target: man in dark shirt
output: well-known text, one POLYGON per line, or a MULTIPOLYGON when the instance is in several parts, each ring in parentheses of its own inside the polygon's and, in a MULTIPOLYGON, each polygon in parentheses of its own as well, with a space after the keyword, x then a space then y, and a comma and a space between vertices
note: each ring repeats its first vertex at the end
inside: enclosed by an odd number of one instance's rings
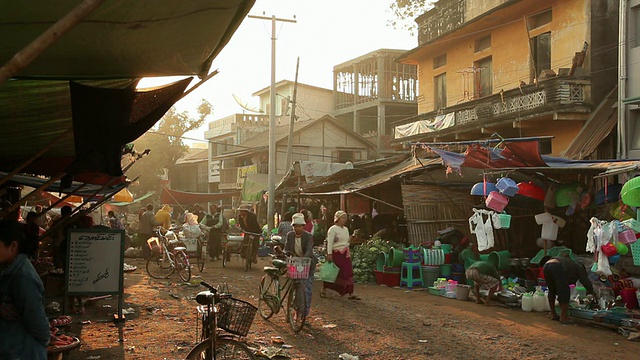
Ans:
POLYGON ((146 208, 147 209, 142 215, 140 219, 140 223, 138 229, 138 240, 142 245, 142 250, 143 256, 146 260, 151 257, 151 250, 146 241, 154 235, 155 227, 160 224, 155 220, 155 215, 153 211, 153 204, 148 204, 146 208))
POLYGON ((239 212, 238 221, 241 228, 245 233, 244 240, 244 244, 248 244, 251 240, 253 244, 253 254, 248 255, 253 257, 253 263, 257 263, 257 252, 259 244, 259 237, 262 230, 259 224, 257 219, 257 215, 251 211, 251 205, 242 204, 238 209, 239 212), (248 235, 247 232, 253 233, 248 235))
POLYGON ((548 289, 548 299, 551 310, 551 318, 562 323, 569 323, 570 321, 567 314, 568 306, 570 299, 570 291, 569 284, 575 284, 578 279, 585 288, 588 294, 596 296, 586 270, 584 266, 568 258, 562 257, 555 257, 545 256, 540 261, 539 266, 543 268, 545 278, 548 289), (561 314, 559 317, 555 308, 556 295, 561 307, 561 314))

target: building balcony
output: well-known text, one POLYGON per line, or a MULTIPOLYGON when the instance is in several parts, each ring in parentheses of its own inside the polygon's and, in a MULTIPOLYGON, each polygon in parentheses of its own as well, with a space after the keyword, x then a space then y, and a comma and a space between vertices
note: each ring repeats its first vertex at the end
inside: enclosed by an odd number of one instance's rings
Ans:
POLYGON ((260 174, 268 174, 268 164, 262 164, 258 165, 251 165, 239 167, 224 169, 220 170, 220 177, 219 190, 238 190, 243 188, 244 182, 246 178, 247 174, 255 173, 260 174))
POLYGON ((334 96, 335 110, 338 115, 344 112, 362 108, 381 102, 407 104, 416 104, 416 98, 418 94, 417 71, 417 65, 397 63, 396 58, 404 54, 405 50, 380 49, 341 64, 334 66, 334 96))
POLYGON ((536 119, 557 120, 576 120, 585 121, 592 108, 591 99, 591 80, 587 77, 555 77, 550 79, 542 81, 537 85, 525 85, 519 88, 506 91, 501 91, 496 94, 454 105, 438 111, 433 111, 395 122, 393 143, 408 141, 421 141, 425 139, 436 141, 446 141, 478 138, 480 134, 490 133, 501 127, 505 129, 512 129, 518 127, 513 123, 536 119))

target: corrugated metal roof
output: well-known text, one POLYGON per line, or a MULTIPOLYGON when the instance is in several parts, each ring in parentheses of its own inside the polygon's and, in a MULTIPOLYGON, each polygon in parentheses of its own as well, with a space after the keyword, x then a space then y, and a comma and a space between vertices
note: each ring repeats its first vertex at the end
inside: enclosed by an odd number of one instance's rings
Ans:
POLYGON ((308 191, 300 194, 309 196, 316 195, 333 195, 351 193, 378 185, 382 184, 399 176, 414 171, 419 170, 425 167, 442 164, 442 160, 439 158, 429 159, 418 161, 413 158, 409 158, 388 169, 372 175, 368 175, 359 169, 348 170, 344 170, 336 174, 337 175, 347 171, 351 172, 358 171, 358 175, 359 179, 350 182, 340 186, 337 190, 321 192, 310 192, 308 191))
POLYGON ((601 103, 595 111, 591 113, 590 117, 584 125, 578 134, 564 152, 562 152, 562 156, 569 159, 573 159, 577 160, 582 159, 592 154, 603 140, 607 137, 617 124, 617 88, 616 86, 601 103))

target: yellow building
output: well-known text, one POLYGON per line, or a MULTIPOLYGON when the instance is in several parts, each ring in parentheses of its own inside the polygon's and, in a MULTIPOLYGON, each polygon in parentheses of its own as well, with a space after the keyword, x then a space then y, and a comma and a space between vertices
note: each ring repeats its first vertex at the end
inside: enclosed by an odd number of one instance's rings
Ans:
MULTIPOLYGON (((603 128, 598 143, 608 137, 612 128, 610 116, 595 116, 598 105, 610 97, 616 85, 618 24, 617 0, 439 0, 435 7, 416 19, 419 46, 401 55, 399 62, 418 65, 418 115, 394 122, 394 145, 417 141, 434 142, 485 139, 496 133, 505 138, 512 137, 553 136, 543 146, 542 152, 554 155, 563 155, 574 141, 572 151, 582 157, 592 155, 597 145, 587 145, 575 140, 587 120, 599 121, 598 128, 603 128)), ((605 111, 615 111, 605 105, 605 111)))

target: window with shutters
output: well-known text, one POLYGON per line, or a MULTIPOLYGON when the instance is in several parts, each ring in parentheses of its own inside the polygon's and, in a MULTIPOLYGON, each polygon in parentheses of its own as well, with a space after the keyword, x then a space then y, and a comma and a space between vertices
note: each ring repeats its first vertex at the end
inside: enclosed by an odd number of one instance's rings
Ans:
POLYGON ((475 70, 474 75, 474 84, 475 82, 474 91, 474 98, 479 98, 493 94, 492 93, 492 57, 488 57, 474 62, 474 66, 475 70))
POLYGON ((533 60, 531 71, 531 82, 538 77, 543 70, 551 69, 551 32, 546 32, 535 37, 531 38, 531 48, 533 60))

